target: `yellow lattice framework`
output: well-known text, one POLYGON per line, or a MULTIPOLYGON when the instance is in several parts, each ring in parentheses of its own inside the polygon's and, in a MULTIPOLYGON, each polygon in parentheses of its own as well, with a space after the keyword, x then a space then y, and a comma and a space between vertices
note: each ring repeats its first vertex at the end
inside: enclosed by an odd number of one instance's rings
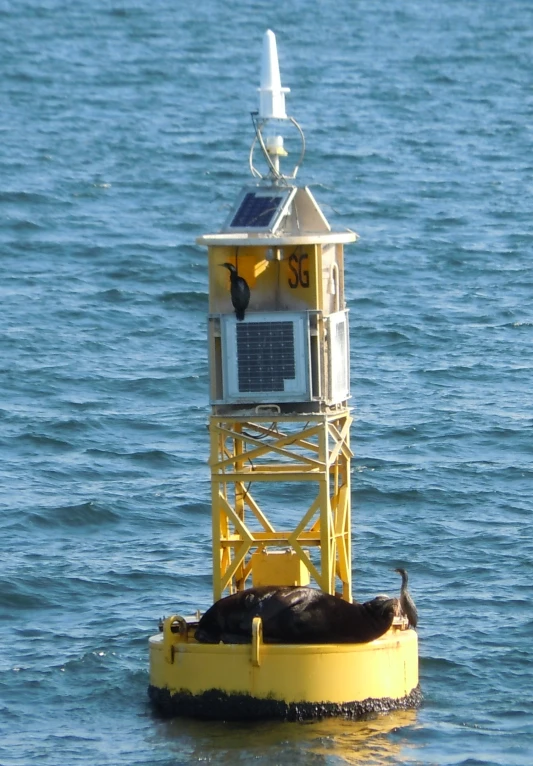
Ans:
POLYGON ((293 551, 308 571, 312 580, 325 592, 341 594, 347 601, 352 599, 351 576, 350 427, 352 420, 348 408, 329 413, 249 416, 244 417, 212 416, 210 420, 213 539, 213 588, 215 602, 227 590, 231 593, 249 586, 253 567, 252 553, 274 548, 293 551), (289 516, 294 520, 300 517, 293 529, 277 529, 253 496, 256 482, 303 482, 317 485, 312 502, 301 509, 291 507, 289 516), (314 563, 308 549, 319 548, 319 554, 314 563))

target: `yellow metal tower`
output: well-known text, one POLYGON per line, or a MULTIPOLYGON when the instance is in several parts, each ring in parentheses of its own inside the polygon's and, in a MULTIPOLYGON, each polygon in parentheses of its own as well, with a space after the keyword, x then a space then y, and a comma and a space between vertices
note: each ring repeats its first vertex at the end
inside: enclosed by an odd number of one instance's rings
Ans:
POLYGON ((208 246, 210 297, 209 335, 212 415, 210 419, 213 532, 213 585, 215 601, 224 593, 260 584, 299 585, 312 581, 328 594, 338 592, 351 601, 350 444, 348 317, 344 299, 343 243, 355 241, 354 232, 332 232, 308 188, 269 183, 244 189, 222 232, 202 237, 197 241, 208 246), (289 485, 309 485, 303 493, 284 487, 291 502, 278 522, 256 498, 257 485, 274 482, 289 485), (231 263, 250 288, 250 301, 243 320, 237 320, 231 304, 229 275, 224 263, 231 263), (258 217, 268 221, 259 232, 254 225, 258 217))
MULTIPOLYGON (((259 115, 255 117, 256 135, 250 155, 250 168, 257 181, 242 190, 221 230, 196 240, 208 249, 209 294, 210 432, 214 600, 254 585, 311 585, 351 602, 352 596, 349 370, 349 332, 344 290, 344 246, 357 238, 353 231, 333 231, 309 189, 295 185, 295 176, 303 156, 303 134, 297 123, 286 115, 274 36, 269 30, 264 39, 259 115), (282 175, 279 161, 287 155, 280 131, 284 125, 296 130, 302 140, 300 159, 290 175, 282 175), (261 174, 254 164, 255 148, 260 148, 267 172, 261 174)), ((261 619, 255 617, 252 646, 198 644, 194 638, 195 619, 173 615, 164 621, 161 634, 150 639, 150 696, 166 712, 207 717, 295 717, 330 714, 350 715, 415 705, 419 700, 417 636, 406 624, 396 623, 384 637, 366 644, 300 646, 262 644, 261 619)))

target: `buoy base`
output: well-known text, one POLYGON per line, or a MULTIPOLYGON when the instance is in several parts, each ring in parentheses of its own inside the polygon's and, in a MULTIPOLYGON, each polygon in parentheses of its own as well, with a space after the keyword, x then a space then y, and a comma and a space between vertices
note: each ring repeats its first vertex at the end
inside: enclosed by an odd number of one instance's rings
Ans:
POLYGON ((395 625, 382 637, 364 644, 333 644, 309 645, 263 644, 260 618, 254 618, 251 644, 205 644, 196 642, 194 635, 197 621, 175 615, 164 620, 161 633, 150 638, 150 699, 163 715, 176 715, 208 719, 243 720, 272 718, 288 720, 302 720, 336 716, 359 718, 375 713, 417 707, 421 699, 418 675, 418 644, 416 632, 403 624, 395 625))
POLYGON ((150 686, 148 691, 150 699, 159 712, 166 717, 180 716, 206 720, 243 721, 269 719, 279 719, 291 722, 320 719, 330 717, 341 717, 347 719, 362 719, 373 714, 415 708, 420 705, 422 697, 419 685, 407 695, 401 699, 382 698, 342 703, 318 703, 308 702, 288 703, 280 700, 256 698, 246 694, 228 694, 215 688, 198 695, 185 691, 171 694, 169 690, 150 686))

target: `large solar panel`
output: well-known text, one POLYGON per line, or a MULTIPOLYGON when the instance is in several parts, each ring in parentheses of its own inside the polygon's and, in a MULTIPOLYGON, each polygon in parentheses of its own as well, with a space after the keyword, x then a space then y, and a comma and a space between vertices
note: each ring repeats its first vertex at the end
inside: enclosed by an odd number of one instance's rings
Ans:
POLYGON ((240 393, 253 392, 264 392, 285 391, 285 379, 294 380, 296 374, 295 363, 294 325, 290 320, 279 322, 249 322, 237 325, 238 388, 240 393))
POLYGON ((247 312, 244 321, 237 321, 233 313, 221 315, 222 360, 223 366, 223 399, 228 403, 248 403, 308 401, 310 396, 309 357, 309 318, 307 312, 247 312))
POLYGON ((271 188, 267 189, 249 188, 242 192, 236 205, 224 227, 228 231, 266 231, 270 232, 274 230, 286 212, 291 199, 294 195, 295 189, 290 188, 284 189, 271 188))

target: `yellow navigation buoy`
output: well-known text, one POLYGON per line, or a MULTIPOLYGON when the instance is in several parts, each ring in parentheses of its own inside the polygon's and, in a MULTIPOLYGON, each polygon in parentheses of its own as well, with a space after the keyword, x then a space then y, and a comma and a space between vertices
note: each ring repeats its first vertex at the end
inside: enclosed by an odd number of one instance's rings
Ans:
MULTIPOLYGON (((354 231, 333 231, 309 189, 294 184, 305 147, 301 128, 285 111, 285 88, 281 87, 275 37, 269 29, 264 38, 259 113, 255 117, 256 136, 250 154, 250 168, 257 183, 243 188, 221 231, 200 237, 197 241, 208 248, 209 294, 208 330, 211 414, 209 423, 213 548, 213 600, 253 586, 310 586, 352 602, 350 434, 349 328, 344 292, 344 245, 357 240, 354 231), (280 134, 285 127, 296 128, 302 140, 301 155, 291 174, 282 175, 279 160, 287 154, 280 134), (290 514, 275 506, 282 484, 290 501, 290 514), (259 146, 267 169, 263 174, 254 165, 254 151, 259 146)), ((292 720, 329 715, 357 717, 371 712, 413 707, 420 702, 417 635, 404 618, 397 617, 386 634, 365 644, 272 644, 263 642, 261 616, 254 617, 250 644, 204 644, 194 638, 199 616, 170 616, 162 622, 160 633, 150 639, 150 698, 166 714, 229 719, 279 717, 292 720)))

